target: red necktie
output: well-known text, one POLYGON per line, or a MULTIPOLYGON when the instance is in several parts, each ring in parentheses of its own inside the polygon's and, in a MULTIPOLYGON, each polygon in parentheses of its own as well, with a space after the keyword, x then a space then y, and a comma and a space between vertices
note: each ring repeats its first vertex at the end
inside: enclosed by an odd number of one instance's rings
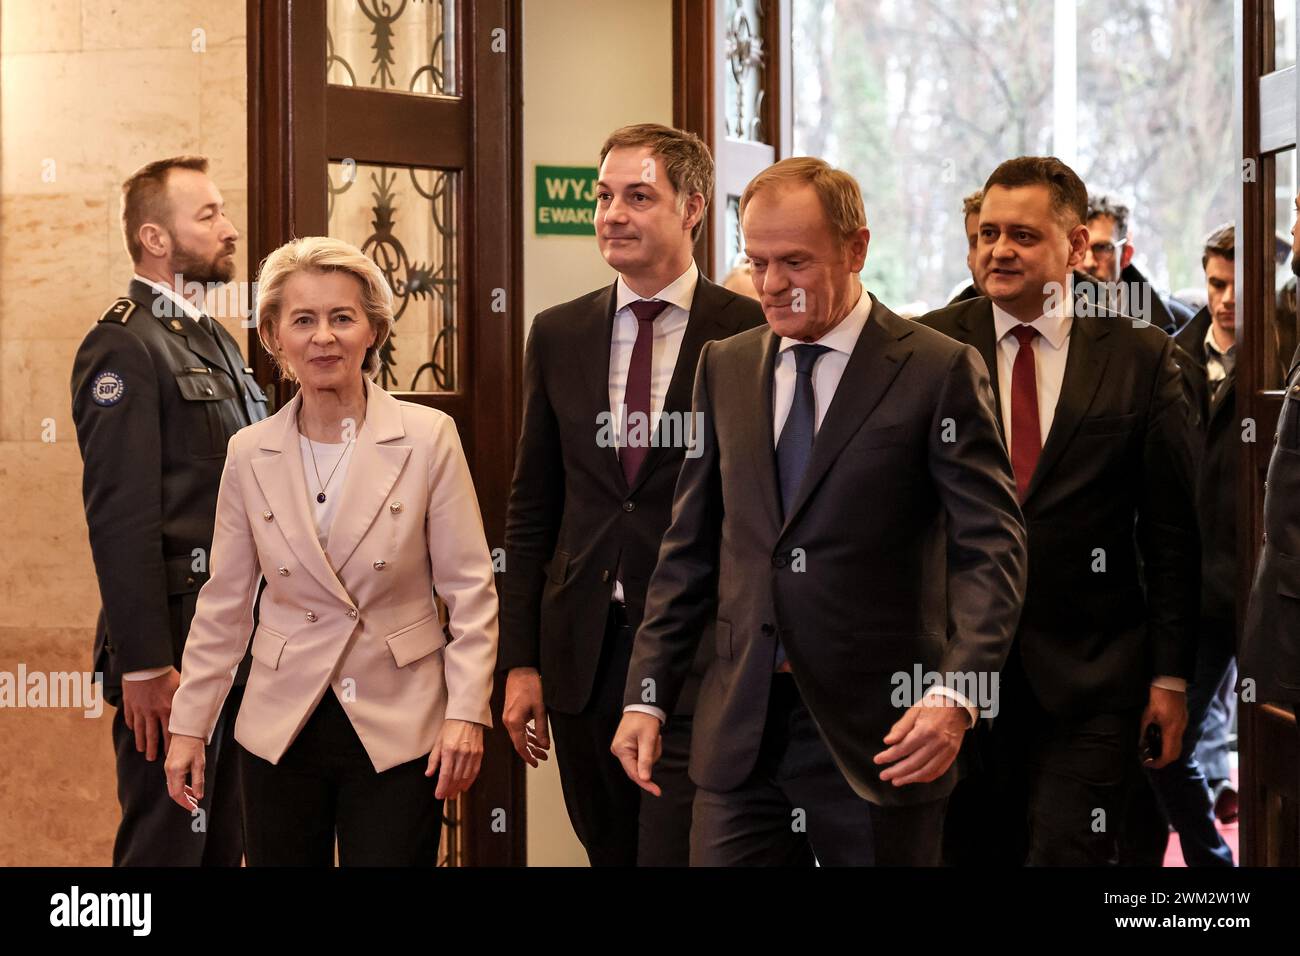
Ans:
POLYGON ((620 461, 627 485, 631 486, 648 451, 650 436, 652 349, 654 319, 668 306, 669 302, 641 299, 629 304, 638 321, 638 330, 629 365, 624 396, 624 430, 629 431, 633 413, 640 413, 646 423, 645 442, 630 443, 620 450, 620 461))
POLYGON ((1013 364, 1011 402, 1011 459, 1016 480, 1019 500, 1023 503, 1042 449, 1033 342, 1040 332, 1029 324, 1020 324, 1010 330, 1020 343, 1013 364))

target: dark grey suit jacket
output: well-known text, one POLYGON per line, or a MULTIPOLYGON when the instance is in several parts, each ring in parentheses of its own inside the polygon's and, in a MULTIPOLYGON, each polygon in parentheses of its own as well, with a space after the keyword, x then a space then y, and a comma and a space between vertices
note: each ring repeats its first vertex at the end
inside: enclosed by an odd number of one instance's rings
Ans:
POLYGON ((1286 392, 1273 441, 1274 445, 1267 473, 1267 485, 1263 507, 1264 537, 1248 606, 1239 657, 1240 691, 1253 693, 1254 701, 1300 705, 1300 520, 1296 517, 1300 511, 1300 350, 1296 352, 1288 370, 1286 392))
POLYGON ((815 440, 812 458, 791 513, 782 519, 773 443, 773 371, 780 339, 766 327, 704 346, 695 380, 694 409, 703 413, 702 455, 685 461, 628 674, 625 703, 653 703, 669 712, 691 666, 696 636, 716 609, 716 661, 698 695, 689 774, 698 786, 718 792, 741 786, 754 767, 762 736, 778 636, 786 651, 798 688, 840 769, 858 794, 879 805, 904 805, 940 799, 958 778, 955 767, 934 782, 898 788, 881 780, 872 759, 911 699, 898 703, 899 675, 921 670, 991 674, 1002 667, 1019 615, 1026 573, 1025 538, 1009 462, 998 434, 987 373, 976 351, 896 315, 875 301, 815 440))

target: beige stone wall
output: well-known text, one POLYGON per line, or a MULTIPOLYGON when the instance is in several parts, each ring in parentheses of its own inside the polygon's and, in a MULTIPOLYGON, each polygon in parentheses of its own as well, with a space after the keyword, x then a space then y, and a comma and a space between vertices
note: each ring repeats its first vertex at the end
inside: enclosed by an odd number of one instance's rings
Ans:
MULTIPOLYGON (((150 159, 185 152, 206 154, 233 221, 242 231, 247 220, 245 8, 239 0, 4 0, 0 8, 0 499, 7 524, 0 536, 0 672, 87 670, 98 598, 80 497, 81 464, 70 414, 69 377, 73 356, 85 331, 125 288, 132 271, 118 228, 120 181, 150 159)), ((117 816, 109 727, 111 708, 93 720, 75 709, 3 709, 0 717, 0 865, 108 864, 117 816)), ((240 278, 248 277, 241 246, 240 278)))

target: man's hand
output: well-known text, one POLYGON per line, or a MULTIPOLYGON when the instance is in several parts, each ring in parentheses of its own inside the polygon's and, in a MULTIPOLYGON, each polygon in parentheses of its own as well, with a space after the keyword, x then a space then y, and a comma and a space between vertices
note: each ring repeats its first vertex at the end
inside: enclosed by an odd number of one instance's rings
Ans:
POLYGON ((1149 701, 1141 718, 1139 745, 1140 749, 1145 731, 1149 724, 1154 723, 1160 727, 1162 738, 1162 752, 1158 759, 1144 762, 1144 766, 1153 769, 1159 769, 1171 763, 1181 753, 1182 739, 1188 720, 1185 693, 1152 686, 1149 691, 1149 701))
POLYGON ((179 684, 180 675, 174 667, 166 673, 152 679, 140 681, 122 680, 122 705, 124 722, 134 731, 136 750, 146 754, 146 760, 153 761, 157 758, 160 739, 165 753, 170 746, 170 735, 168 727, 173 696, 179 684))
POLYGON ((662 743, 660 722, 657 717, 641 712, 632 711, 624 713, 611 746, 611 751, 619 760, 627 776, 642 789, 657 797, 661 795, 661 788, 651 780, 651 770, 662 754, 662 743))
POLYGON ((933 781, 945 773, 958 754, 965 731, 969 728, 970 716, 968 710, 943 696, 927 696, 907 710, 884 737, 884 743, 890 745, 872 758, 877 765, 894 763, 879 774, 882 780, 892 782, 895 787, 933 781))
POLYGON ((543 702, 541 676, 535 667, 517 667, 510 670, 507 677, 502 721, 519 756, 532 767, 538 767, 538 760, 547 760, 550 745, 547 714, 543 702))

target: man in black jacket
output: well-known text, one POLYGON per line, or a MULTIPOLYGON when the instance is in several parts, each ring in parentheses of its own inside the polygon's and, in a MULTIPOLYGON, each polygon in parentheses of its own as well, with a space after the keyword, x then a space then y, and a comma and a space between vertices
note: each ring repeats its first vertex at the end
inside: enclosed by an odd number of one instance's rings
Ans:
POLYGON ((1170 763, 1178 753, 1186 719, 1185 687, 1192 675, 1199 561, 1187 411, 1172 340, 1158 329, 1124 316, 1093 315, 1086 300, 1075 304, 1068 277, 1088 247, 1086 191, 1076 174, 1056 158, 1023 157, 1002 163, 985 184, 976 268, 986 297, 932 312, 920 321, 978 349, 991 375, 1028 532, 1029 576, 1024 610, 1002 679, 1000 705, 987 750, 1004 820, 975 822, 981 832, 996 835, 986 846, 1012 865, 1103 865, 1113 857, 1123 783, 1138 754, 1138 737, 1154 725, 1162 738, 1148 758, 1158 767, 1170 763))
POLYGON ((679 700, 665 731, 665 783, 663 796, 643 798, 608 751, 622 711, 622 692, 635 632, 661 540, 669 524, 673 490, 694 428, 689 404, 697 361, 704 344, 762 324, 762 311, 753 299, 732 293, 700 276, 691 254, 713 189, 713 163, 706 146, 692 134, 650 123, 616 130, 602 147, 595 227, 601 252, 619 276, 613 284, 537 315, 525 354, 524 419, 506 522, 506 570, 500 577, 502 613, 498 668, 507 673, 503 720, 519 755, 532 766, 546 755, 553 732, 567 811, 593 865, 686 865, 694 788, 685 774, 696 688, 713 654, 697 657, 690 689, 679 700))
POLYGON ((225 215, 221 194, 206 174, 207 159, 182 156, 150 163, 133 174, 123 186, 123 231, 136 271, 126 296, 115 300, 86 335, 77 352, 71 378, 72 411, 84 464, 83 494, 90 541, 103 605, 96 629, 95 668, 104 674, 105 694, 117 708, 113 723, 121 820, 113 850, 113 865, 239 865, 243 847, 232 730, 246 668, 242 669, 206 752, 208 790, 192 820, 169 800, 161 773, 170 707, 197 594, 207 579, 217 497, 229 438, 237 429, 266 417, 266 399, 230 334, 201 310, 207 285, 233 279, 237 230, 225 215))
POLYGON ((1197 513, 1201 539, 1201 592, 1195 673, 1188 691, 1188 728, 1178 760, 1149 774, 1165 815, 1179 834, 1184 860, 1190 866, 1232 865, 1232 852, 1216 828, 1212 797, 1196 753, 1211 704, 1234 658, 1236 627, 1236 480, 1243 428, 1235 413, 1235 303, 1234 228, 1230 223, 1214 231, 1205 242, 1202 265, 1206 273, 1208 304, 1174 337, 1192 418, 1195 445, 1197 513))
POLYGON ((1175 334, 1191 317, 1191 310, 1177 300, 1160 296, 1133 263, 1135 248, 1129 224, 1130 211, 1127 205, 1114 197, 1106 194, 1089 195, 1087 219, 1089 243, 1079 268, 1094 280, 1094 285, 1079 287, 1101 304, 1152 324, 1171 335, 1175 334))

